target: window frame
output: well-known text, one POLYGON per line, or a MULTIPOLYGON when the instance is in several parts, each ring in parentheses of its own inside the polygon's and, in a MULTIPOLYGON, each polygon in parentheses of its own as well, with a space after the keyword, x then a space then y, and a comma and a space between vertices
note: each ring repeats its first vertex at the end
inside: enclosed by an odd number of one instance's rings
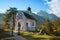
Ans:
POLYGON ((34 22, 30 22, 32 23, 32 26, 34 26, 34 22))

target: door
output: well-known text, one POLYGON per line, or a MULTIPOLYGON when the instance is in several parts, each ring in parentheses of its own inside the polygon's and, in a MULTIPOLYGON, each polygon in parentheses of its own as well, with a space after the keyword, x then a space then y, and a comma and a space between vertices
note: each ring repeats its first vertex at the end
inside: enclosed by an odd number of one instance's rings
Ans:
POLYGON ((21 25, 19 21, 18 23, 18 35, 20 33, 20 29, 21 25))
POLYGON ((26 28, 28 32, 29 27, 28 29, 28 23, 26 23, 26 28))

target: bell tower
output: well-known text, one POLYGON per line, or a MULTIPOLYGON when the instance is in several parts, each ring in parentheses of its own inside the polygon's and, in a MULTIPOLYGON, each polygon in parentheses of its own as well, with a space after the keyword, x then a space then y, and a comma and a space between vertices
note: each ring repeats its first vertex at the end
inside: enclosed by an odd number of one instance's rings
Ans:
POLYGON ((27 10, 30 15, 31 15, 31 8, 29 7, 28 6, 27 10))

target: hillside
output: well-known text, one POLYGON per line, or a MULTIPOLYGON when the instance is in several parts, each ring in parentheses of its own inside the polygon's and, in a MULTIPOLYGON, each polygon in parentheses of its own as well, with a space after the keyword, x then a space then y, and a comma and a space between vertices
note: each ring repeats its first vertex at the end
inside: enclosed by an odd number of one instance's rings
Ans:
MULTIPOLYGON (((56 15, 52 14, 48 14, 48 13, 44 11, 39 11, 41 12, 36 13, 38 14, 32 13, 32 16, 37 20, 37 24, 43 24, 44 23, 46 19, 50 19, 48 20, 53 21, 58 18, 56 15)), ((0 23, 2 23, 4 14, 0 13, 0 23)))
POLYGON ((4 14, 0 13, 0 29, 4 28, 3 27, 3 18, 4 14))
POLYGON ((0 13, 0 22, 4 21, 3 20, 3 18, 4 14, 2 13, 0 13))
POLYGON ((50 14, 45 11, 42 11, 42 10, 36 14, 46 19, 50 19, 48 20, 53 21, 57 19, 58 18, 60 17, 58 17, 54 14, 52 13, 50 14))
POLYGON ((2 13, 0 13, 0 20, 2 21, 4 14, 2 13))
POLYGON ((32 16, 37 20, 37 24, 43 24, 45 22, 45 18, 42 17, 36 14, 32 13, 32 16))

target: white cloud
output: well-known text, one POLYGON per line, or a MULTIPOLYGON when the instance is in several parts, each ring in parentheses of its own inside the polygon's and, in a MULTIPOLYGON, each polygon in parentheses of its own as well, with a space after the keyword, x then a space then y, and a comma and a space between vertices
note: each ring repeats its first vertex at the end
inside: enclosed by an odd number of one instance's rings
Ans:
POLYGON ((32 12, 36 14, 38 13, 36 12, 32 12))
POLYGON ((52 12, 56 15, 60 17, 60 0, 52 0, 49 2, 48 0, 44 0, 46 1, 46 5, 47 3, 50 8, 51 11, 52 9, 52 12))
POLYGON ((0 13, 5 13, 5 9, 0 9, 0 13))
POLYGON ((52 10, 48 9, 45 10, 50 14, 52 13, 52 10))

